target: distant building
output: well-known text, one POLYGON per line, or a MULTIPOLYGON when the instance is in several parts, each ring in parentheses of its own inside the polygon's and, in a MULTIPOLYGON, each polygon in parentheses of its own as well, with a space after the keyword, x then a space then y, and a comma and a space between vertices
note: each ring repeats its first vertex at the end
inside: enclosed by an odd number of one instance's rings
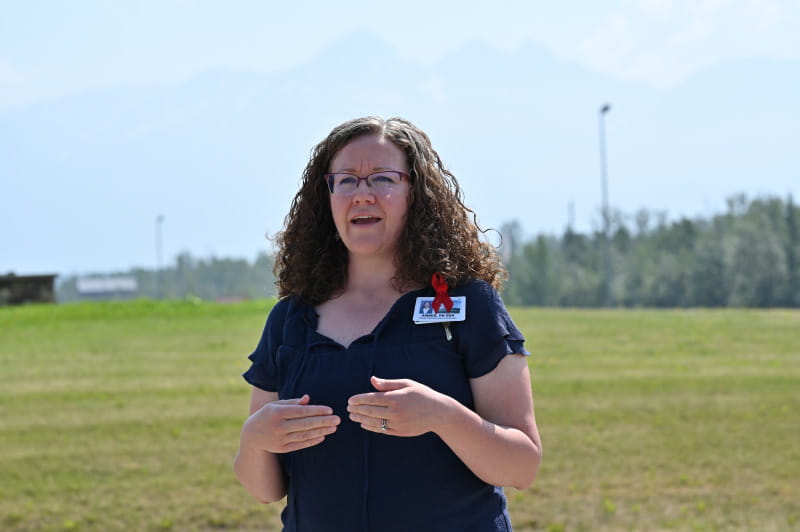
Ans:
POLYGON ((129 299, 138 296, 138 284, 136 278, 131 276, 105 276, 103 277, 94 277, 78 278, 76 281, 76 288, 78 295, 81 299, 94 299, 98 300, 117 299, 129 299))
POLYGON ((0 276, 0 306, 5 305, 13 305, 38 302, 45 303, 55 303, 54 281, 57 275, 55 274, 33 275, 16 275, 10 272, 9 274, 0 276))

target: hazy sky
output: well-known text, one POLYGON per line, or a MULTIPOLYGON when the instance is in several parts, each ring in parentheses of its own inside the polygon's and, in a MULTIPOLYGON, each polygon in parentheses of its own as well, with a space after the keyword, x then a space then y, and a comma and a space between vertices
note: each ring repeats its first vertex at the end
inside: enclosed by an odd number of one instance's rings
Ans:
POLYGON ((557 59, 573 61, 613 77, 641 81, 660 88, 672 87, 693 72, 727 60, 754 57, 800 60, 800 2, 793 0, 622 0, 557 2, 529 0, 485 2, 412 0, 399 3, 367 1, 324 2, 304 0, 288 2, 267 1, 147 0, 128 2, 112 0, 77 1, 0 0, 0 110, 89 89, 130 84, 151 84, 178 81, 212 68, 239 69, 263 72, 300 65, 328 45, 352 31, 364 28, 381 35, 405 60, 430 63, 471 40, 484 41, 504 50, 514 50, 527 41, 545 46, 557 59))
MULTIPOLYGON (((562 63, 574 63, 612 78, 638 82, 663 91, 675 88, 693 74, 727 62, 751 58, 800 61, 800 0, 625 0, 548 2, 535 0, 485 2, 408 0, 401 4, 370 1, 330 2, 309 1, 107 0, 0 0, 0 113, 103 88, 176 84, 214 69, 265 73, 298 68, 348 36, 370 34, 380 36, 404 61, 429 66, 476 40, 511 54, 527 44, 542 48, 562 63)), ((120 238, 113 248, 100 246, 100 230, 88 215, 68 226, 63 220, 79 218, 71 211, 49 212, 50 221, 33 214, 37 207, 23 208, 26 214, 5 216, 0 210, 0 241, 0 269, 16 269, 20 273, 93 271, 134 266, 152 251, 152 221, 163 208, 149 204, 140 206, 143 232, 137 243, 120 238), (66 240, 60 251, 40 246, 56 223, 65 234, 80 235, 99 255, 91 257, 66 240)), ((252 258, 252 244, 225 247, 229 239, 191 230, 196 221, 186 216, 184 237, 180 235, 174 207, 165 211, 171 232, 165 263, 183 248, 201 256, 207 250, 252 258), (193 232, 209 242, 191 245, 193 232)), ((590 108, 585 150, 574 144, 569 149, 587 159, 594 188, 596 161, 593 114, 590 108)), ((25 174, 25 187, 52 189, 52 175, 25 174)), ((296 150, 304 154, 330 124, 308 125, 314 131, 296 150)), ((618 159, 614 161, 614 201, 624 179, 618 159)), ((586 224, 596 205, 593 199, 579 205, 586 224)), ((278 229, 275 224, 244 224, 260 234, 278 229)), ((727 194, 717 185, 718 197, 709 194, 705 201, 719 207, 727 194)), ((636 204, 625 208, 664 208, 639 197, 636 204)), ((781 195, 793 190, 782 183, 763 188, 781 195)), ((624 119, 624 107, 615 102, 614 121, 624 119)), ((792 165, 783 165, 780 179, 791 179, 792 165)), ((292 195, 280 198, 280 221, 292 195)), ((358 64, 341 75, 358 79, 358 64)), ((242 233, 243 226, 225 226, 228 234, 242 233)), ((132 222, 119 218, 108 223, 119 227, 132 222)), ((481 192, 470 201, 476 204, 490 195, 481 192)), ((779 116, 776 121, 800 121, 799 117, 779 116)), ((745 178, 755 181, 765 178, 753 172, 745 178)), ((564 215, 550 221, 562 228, 564 215)), ((715 179, 733 181, 723 171, 715 179)), ((448 161, 449 166, 459 167, 464 161, 448 161)), ((673 207, 674 200, 665 196, 662 201, 673 207)), ((231 222, 214 220, 212 227, 231 222)), ((696 165, 697 161, 678 161, 685 165, 696 165)), ((412 119, 425 124, 426 116, 412 119)))

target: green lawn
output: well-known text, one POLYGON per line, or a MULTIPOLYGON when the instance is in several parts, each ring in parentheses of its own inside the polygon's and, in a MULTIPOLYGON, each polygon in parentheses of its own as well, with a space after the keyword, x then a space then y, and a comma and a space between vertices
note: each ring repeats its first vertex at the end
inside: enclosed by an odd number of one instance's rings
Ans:
MULTIPOLYGON (((534 487, 524 492, 507 490, 516 531, 688 530, 800 531, 800 311, 699 310, 671 311, 618 311, 515 309, 511 312, 528 339, 538 422, 545 444, 545 460, 534 487)), ((204 303, 140 302, 0 308, 0 530, 278 530, 280 505, 262 506, 252 500, 232 475, 231 465, 250 390, 240 378, 271 303, 266 301, 227 305, 204 303)))

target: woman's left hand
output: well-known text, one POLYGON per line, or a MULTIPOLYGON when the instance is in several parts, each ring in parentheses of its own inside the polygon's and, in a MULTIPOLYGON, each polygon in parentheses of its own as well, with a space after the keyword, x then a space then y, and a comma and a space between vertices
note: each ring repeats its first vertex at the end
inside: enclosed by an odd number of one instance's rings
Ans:
POLYGON ((416 436, 435 430, 446 418, 447 405, 452 399, 418 382, 408 379, 381 379, 373 376, 370 380, 377 392, 360 394, 350 397, 347 407, 351 420, 361 424, 362 428, 375 432, 398 436, 416 436), (385 419, 385 431, 381 428, 385 419))

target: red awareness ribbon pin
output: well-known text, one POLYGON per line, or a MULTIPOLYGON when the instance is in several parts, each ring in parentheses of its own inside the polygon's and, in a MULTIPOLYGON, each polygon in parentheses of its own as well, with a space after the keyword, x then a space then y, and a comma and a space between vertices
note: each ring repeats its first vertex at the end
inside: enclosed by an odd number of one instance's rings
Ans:
POLYGON ((449 312, 453 306, 453 302, 448 293, 448 285, 445 279, 441 273, 437 272, 433 274, 431 282, 436 295, 432 305, 434 312, 438 312, 440 305, 444 305, 445 309, 449 312))

